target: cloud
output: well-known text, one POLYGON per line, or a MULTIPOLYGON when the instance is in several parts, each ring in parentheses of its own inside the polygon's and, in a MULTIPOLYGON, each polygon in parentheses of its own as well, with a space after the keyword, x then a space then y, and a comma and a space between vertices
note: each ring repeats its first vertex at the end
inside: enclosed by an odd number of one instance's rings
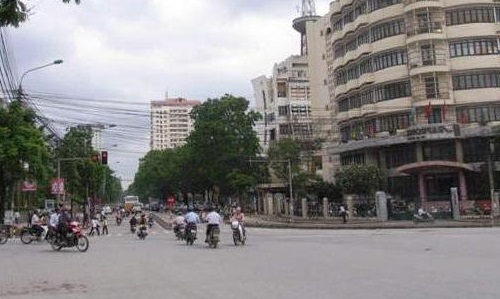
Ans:
MULTIPOLYGON (((110 152, 110 157, 123 157, 118 166, 122 172, 133 173, 137 166, 137 160, 148 148, 149 123, 148 116, 149 101, 162 99, 167 91, 169 95, 202 100, 219 97, 226 93, 242 96, 252 101, 253 93, 250 80, 263 74, 269 75, 275 62, 281 61, 299 52, 299 34, 292 29, 292 19, 298 16, 296 7, 301 1, 275 0, 258 1, 238 0, 84 0, 80 5, 66 4, 53 0, 40 0, 32 3, 34 12, 27 23, 16 29, 10 29, 10 39, 18 73, 57 59, 64 59, 64 64, 34 72, 25 78, 23 86, 27 92, 44 92, 68 96, 67 105, 74 103, 96 107, 96 102, 75 99, 109 99, 125 101, 122 106, 144 112, 143 116, 132 116, 119 113, 107 113, 105 109, 95 108, 96 112, 84 115, 71 112, 64 113, 67 119, 95 121, 107 123, 132 124, 138 128, 136 133, 123 129, 117 136, 109 135, 114 141, 124 143, 118 146, 123 151, 110 152), (143 136, 127 144, 121 135, 143 136), (145 103, 141 106, 126 105, 127 101, 131 103, 145 103)), ((326 13, 329 1, 316 0, 317 12, 326 13)), ((58 118, 61 110, 45 108, 49 118, 58 118)))

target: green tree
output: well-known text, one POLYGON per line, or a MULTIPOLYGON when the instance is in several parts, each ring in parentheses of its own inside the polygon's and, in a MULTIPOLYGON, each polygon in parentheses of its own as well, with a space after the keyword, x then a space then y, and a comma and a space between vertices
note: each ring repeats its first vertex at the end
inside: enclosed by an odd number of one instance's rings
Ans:
MULTIPOLYGON (((0 0, 0 26, 4 27, 7 26, 11 26, 18 27, 19 25, 27 20, 32 10, 27 6, 26 1, 14 0, 0 0)), ((68 3, 73 2, 70 0, 62 0, 63 3, 68 3)), ((81 0, 74 0, 75 4, 80 4, 81 0)))
POLYGON ((193 109, 191 115, 195 122, 195 129, 190 135, 187 142, 188 156, 187 163, 191 163, 194 168, 194 176, 198 189, 202 188, 213 193, 217 198, 217 193, 227 196, 232 194, 251 183, 247 176, 251 176, 254 172, 249 166, 248 159, 256 156, 260 150, 259 143, 256 133, 253 129, 254 123, 262 117, 258 112, 248 111, 249 102, 244 97, 236 97, 227 94, 218 99, 210 99, 193 109))
POLYGON ((355 164, 343 167, 338 170, 335 175, 335 180, 336 184, 342 191, 345 194, 372 195, 379 187, 384 174, 382 170, 376 166, 372 165, 360 165, 355 164))
POLYGON ((0 221, 3 222, 3 218, 4 212, 15 192, 17 191, 19 182, 26 179, 41 182, 46 182, 48 178, 49 168, 50 163, 49 158, 49 153, 42 130, 37 128, 35 122, 35 115, 32 110, 24 108, 20 101, 14 101, 6 107, 0 107, 0 198, 0 221))

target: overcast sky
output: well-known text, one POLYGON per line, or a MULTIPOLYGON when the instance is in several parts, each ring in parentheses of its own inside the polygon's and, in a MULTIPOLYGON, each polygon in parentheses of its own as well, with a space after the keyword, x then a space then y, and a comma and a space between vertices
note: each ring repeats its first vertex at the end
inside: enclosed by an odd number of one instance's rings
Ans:
MULTIPOLYGON (((28 21, 19 28, 9 29, 13 70, 19 78, 25 71, 58 59, 63 59, 65 63, 42 69, 25 76, 23 86, 25 93, 37 99, 37 105, 57 128, 83 123, 117 124, 103 132, 103 147, 109 151, 110 165, 123 180, 124 185, 128 185, 136 173, 138 160, 149 150, 149 104, 151 100, 160 100, 167 96, 203 100, 220 97, 227 92, 253 101, 251 79, 263 75, 270 75, 274 64, 300 52, 299 34, 292 29, 292 20, 299 15, 300 0, 84 0, 80 5, 63 4, 61 0, 27 0, 33 11, 28 21)), ((330 0, 316 0, 316 10, 319 15, 326 14, 330 0)))

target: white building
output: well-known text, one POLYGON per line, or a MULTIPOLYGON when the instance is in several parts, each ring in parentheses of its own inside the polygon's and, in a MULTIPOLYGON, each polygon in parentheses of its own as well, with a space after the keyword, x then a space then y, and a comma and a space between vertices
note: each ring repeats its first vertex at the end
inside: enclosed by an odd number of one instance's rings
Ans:
POLYGON ((489 190, 498 186, 498 167, 492 167, 488 183, 488 173, 484 168, 486 157, 491 154, 495 163, 499 159, 500 144, 492 139, 492 128, 500 123, 500 4, 497 0, 340 0, 331 2, 328 14, 314 24, 324 28, 312 28, 307 36, 322 40, 323 46, 309 46, 309 57, 324 58, 324 67, 310 63, 311 94, 324 94, 325 90, 321 82, 328 84, 329 103, 325 105, 331 113, 331 142, 327 149, 328 157, 338 165, 365 164, 377 165, 388 172, 387 189, 395 198, 437 206, 442 203, 449 203, 450 188, 457 187, 460 198, 465 203, 470 200, 490 198, 489 190))
POLYGON ((179 147, 186 143, 186 139, 194 127, 194 120, 189 116, 192 108, 202 103, 196 100, 189 100, 182 98, 171 98, 160 101, 151 101, 151 131, 150 146, 152 150, 158 150, 179 147))

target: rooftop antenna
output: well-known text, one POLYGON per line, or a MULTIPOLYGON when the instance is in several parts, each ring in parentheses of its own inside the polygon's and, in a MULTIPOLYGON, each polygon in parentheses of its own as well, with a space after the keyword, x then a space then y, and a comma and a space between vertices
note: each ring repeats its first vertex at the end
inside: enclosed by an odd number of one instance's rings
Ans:
POLYGON ((299 11, 300 16, 293 20, 293 28, 301 34, 301 56, 307 55, 307 47, 306 24, 309 22, 314 22, 321 17, 316 15, 315 3, 314 0, 302 0, 301 8, 297 7, 299 11))
POLYGON ((316 13, 315 4, 314 0, 302 0, 301 16, 316 16, 316 13))

